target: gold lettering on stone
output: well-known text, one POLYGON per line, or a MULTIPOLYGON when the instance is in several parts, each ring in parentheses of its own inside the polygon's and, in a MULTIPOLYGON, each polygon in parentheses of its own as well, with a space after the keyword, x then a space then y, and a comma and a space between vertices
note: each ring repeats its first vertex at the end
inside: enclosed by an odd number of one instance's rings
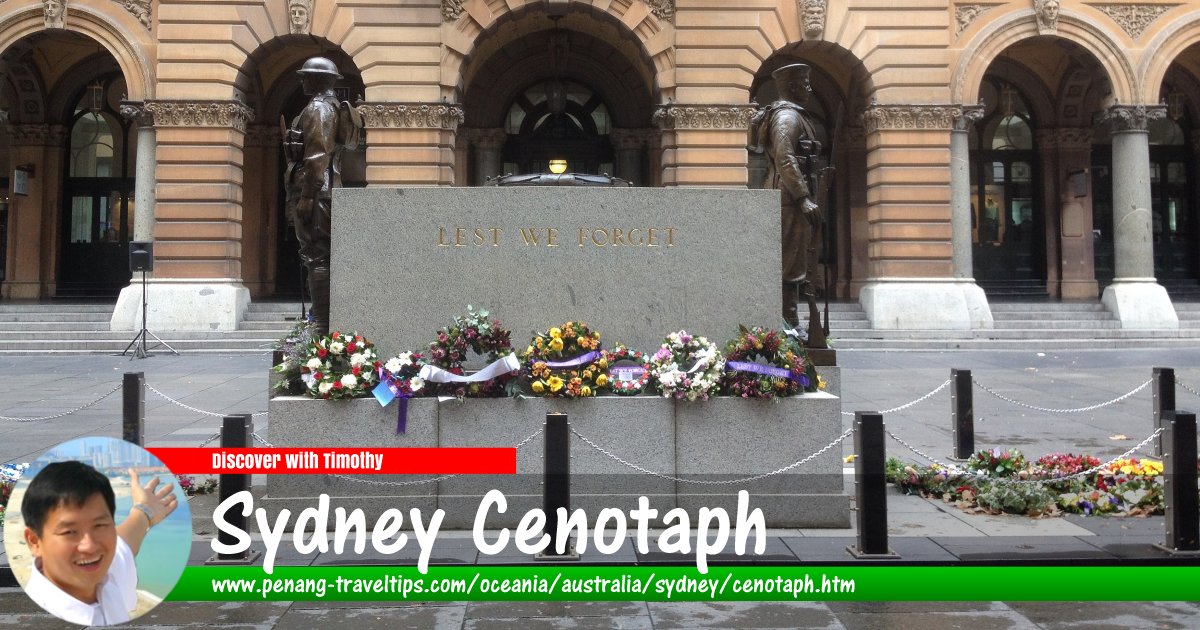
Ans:
POLYGON ((547 247, 557 247, 558 245, 557 240, 558 232, 557 228, 547 228, 547 247))
POLYGON ((437 247, 481 247, 489 244, 493 247, 499 247, 503 229, 498 227, 475 227, 471 228, 453 227, 453 241, 451 241, 445 226, 438 226, 437 247))

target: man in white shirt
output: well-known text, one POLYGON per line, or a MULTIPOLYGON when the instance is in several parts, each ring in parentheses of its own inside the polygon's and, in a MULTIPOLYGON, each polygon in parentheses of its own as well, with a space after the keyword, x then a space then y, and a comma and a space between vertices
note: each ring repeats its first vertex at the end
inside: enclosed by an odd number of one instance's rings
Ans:
POLYGON ((108 478, 91 466, 75 461, 51 463, 37 475, 26 490, 21 507, 26 526, 25 539, 34 557, 33 569, 25 591, 33 600, 49 612, 67 621, 84 625, 110 625, 128 621, 137 602, 137 576, 134 558, 150 528, 168 516, 178 506, 170 483, 159 489, 157 477, 142 488, 135 471, 130 471, 134 506, 119 526, 115 522, 115 496, 108 478))

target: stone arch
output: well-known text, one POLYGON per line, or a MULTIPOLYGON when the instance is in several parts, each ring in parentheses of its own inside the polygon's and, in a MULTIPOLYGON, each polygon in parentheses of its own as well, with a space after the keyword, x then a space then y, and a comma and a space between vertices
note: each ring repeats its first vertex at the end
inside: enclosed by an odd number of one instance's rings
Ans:
MULTIPOLYGON (((1022 40, 1039 36, 1035 14, 1032 9, 1021 9, 994 21, 974 35, 962 49, 960 60, 953 73, 950 84, 952 101, 956 103, 972 103, 976 101, 985 74, 996 58, 1006 49, 1022 40)), ((1112 96, 1120 103, 1136 103, 1140 97, 1137 76, 1124 50, 1115 43, 1118 38, 1112 33, 1078 16, 1064 10, 1059 17, 1056 36, 1078 45, 1090 54, 1105 72, 1112 88, 1112 96)))
POLYGON ((1143 103, 1157 103, 1161 87, 1172 64, 1176 62, 1182 53, 1190 47, 1200 42, 1200 9, 1177 17, 1171 21, 1170 25, 1163 29, 1148 43, 1141 62, 1137 68, 1143 91, 1141 95, 1143 103))
MULTIPOLYGON (((458 101, 483 65, 480 60, 487 60, 494 52, 531 33, 531 27, 505 29, 505 25, 519 24, 532 15, 549 13, 544 5, 527 5, 513 10, 504 2, 495 11, 465 12, 454 26, 442 28, 454 28, 466 43, 457 49, 450 38, 446 38, 448 58, 442 62, 442 87, 446 96, 458 101), (486 21, 479 21, 477 13, 484 14, 486 21)), ((668 44, 661 44, 654 50, 648 45, 652 37, 661 42, 668 41, 656 36, 662 31, 675 28, 670 22, 655 17, 644 2, 634 2, 626 8, 620 3, 609 3, 602 9, 575 3, 563 12, 568 19, 572 14, 582 14, 594 19, 599 18, 602 24, 613 28, 620 37, 616 40, 608 40, 628 58, 649 61, 637 69, 641 77, 655 95, 673 86, 659 85, 657 78, 675 66, 668 44)))
POLYGON ((23 46, 19 43, 6 50, 0 57, 3 61, 3 68, 0 72, 8 86, 4 86, 13 99, 9 102, 8 123, 28 123, 43 122, 46 116, 46 89, 41 74, 32 69, 20 58, 24 50, 23 46))
MULTIPOLYGON (((130 100, 146 100, 154 97, 154 67, 145 51, 150 43, 149 34, 142 38, 131 34, 146 30, 135 18, 123 11, 101 13, 88 6, 69 5, 65 18, 65 30, 77 33, 98 42, 115 58, 125 79, 130 100)), ((26 37, 45 30, 43 9, 40 4, 11 14, 0 20, 0 51, 6 50, 26 37)))

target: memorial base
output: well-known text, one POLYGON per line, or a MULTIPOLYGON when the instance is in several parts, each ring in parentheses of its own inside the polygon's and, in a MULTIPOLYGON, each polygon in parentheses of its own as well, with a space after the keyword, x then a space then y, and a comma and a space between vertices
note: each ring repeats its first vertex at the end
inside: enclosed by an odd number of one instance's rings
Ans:
MULTIPOLYGON (((224 279, 198 280, 152 279, 147 282, 147 303, 146 326, 150 331, 236 331, 250 303, 249 290, 236 280, 224 279)), ((138 281, 122 289, 110 320, 110 330, 137 330, 141 328, 142 284, 138 281)))
POLYGON ((1107 310, 1120 320, 1122 328, 1129 329, 1174 330, 1179 328, 1179 319, 1166 289, 1152 279, 1140 280, 1127 280, 1117 279, 1105 288, 1101 301, 1107 310))
MULTIPOLYGON (((850 527, 850 505, 842 477, 841 449, 834 448, 800 467, 752 481, 729 484, 724 482, 774 472, 825 447, 842 433, 839 398, 825 392, 773 401, 720 398, 696 404, 652 397, 605 397, 577 400, 545 399, 477 399, 439 403, 434 399, 410 399, 406 433, 396 434, 396 407, 381 408, 375 400, 324 401, 298 397, 277 397, 269 400, 270 422, 267 440, 276 446, 477 447, 515 446, 541 430, 547 412, 567 412, 571 425, 571 508, 582 508, 592 519, 605 507, 630 512, 644 495, 661 515, 675 507, 685 508, 694 521, 700 507, 723 507, 735 516, 738 490, 749 491, 751 508, 762 508, 768 527, 850 527), (683 481, 641 473, 592 447, 580 435, 630 464, 683 481)), ((528 510, 542 507, 543 438, 538 434, 517 450, 517 474, 457 476, 419 484, 391 485, 433 478, 437 476, 357 475, 346 478, 323 475, 270 475, 262 505, 273 513, 286 508, 294 513, 316 504, 319 494, 329 494, 331 507, 362 508, 369 520, 391 508, 445 511, 444 529, 469 529, 474 525, 483 495, 493 488, 503 492, 508 503, 505 513, 488 512, 486 527, 513 527, 528 510)))
POLYGON ((860 292, 860 301, 872 327, 877 330, 965 330, 994 328, 994 321, 985 294, 973 281, 904 279, 900 280, 876 280, 865 285, 860 292))

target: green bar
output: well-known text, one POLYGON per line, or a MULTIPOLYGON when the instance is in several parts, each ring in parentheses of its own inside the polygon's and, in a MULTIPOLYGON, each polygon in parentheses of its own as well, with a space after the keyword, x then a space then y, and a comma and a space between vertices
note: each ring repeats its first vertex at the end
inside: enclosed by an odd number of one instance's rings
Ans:
POLYGON ((174 601, 765 601, 1063 601, 1190 601, 1200 598, 1200 566, 1137 567, 1133 566, 1007 567, 810 566, 711 567, 706 575, 692 567, 522 565, 518 566, 435 566, 423 575, 411 566, 276 567, 270 576, 259 567, 188 566, 168 599, 174 601), (271 590, 263 594, 264 580, 271 590))

